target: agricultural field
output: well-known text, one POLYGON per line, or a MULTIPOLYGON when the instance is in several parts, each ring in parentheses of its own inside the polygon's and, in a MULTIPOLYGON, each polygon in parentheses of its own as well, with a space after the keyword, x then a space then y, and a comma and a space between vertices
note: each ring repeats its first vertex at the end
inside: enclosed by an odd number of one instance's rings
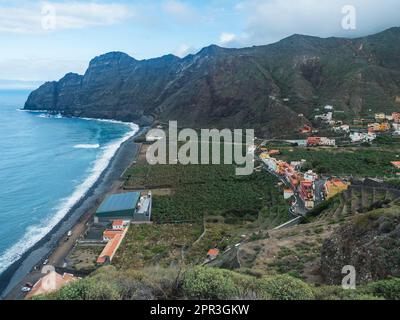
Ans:
POLYGON ((294 161, 304 159, 308 161, 304 169, 313 169, 318 173, 344 176, 367 177, 394 177, 396 172, 390 163, 392 161, 398 161, 400 157, 400 150, 393 149, 393 150, 381 148, 333 148, 329 149, 325 148, 281 148, 282 155, 278 158, 287 161, 294 161))
POLYGON ((154 166, 146 165, 135 165, 126 172, 126 180, 124 188, 129 189, 158 189, 171 190, 170 194, 160 195, 155 194, 153 201, 153 221, 158 223, 202 221, 204 216, 215 215, 224 217, 232 222, 239 221, 243 219, 252 221, 257 220, 261 209, 267 207, 283 215, 284 222, 288 217, 288 207, 280 189, 276 187, 277 179, 265 172, 255 172, 249 176, 235 176, 235 165, 158 165, 154 166))

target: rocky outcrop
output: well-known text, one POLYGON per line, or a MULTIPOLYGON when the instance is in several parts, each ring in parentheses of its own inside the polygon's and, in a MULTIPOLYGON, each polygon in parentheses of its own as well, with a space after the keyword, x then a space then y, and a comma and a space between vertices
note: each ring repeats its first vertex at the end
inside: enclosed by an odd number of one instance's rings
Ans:
POLYGON ((343 278, 342 268, 347 265, 351 265, 355 267, 357 273, 356 278, 357 284, 361 284, 373 281, 388 278, 389 276, 400 277, 400 207, 396 204, 392 204, 392 207, 375 210, 369 213, 357 215, 353 221, 340 228, 328 239, 324 243, 321 254, 321 272, 324 279, 327 284, 331 284, 340 285, 343 278))
POLYGON ((400 92, 400 28, 394 28, 374 36, 352 40, 333 38, 325 39, 295 35, 272 45, 240 49, 226 49, 213 45, 183 59, 170 55, 155 59, 139 61, 123 53, 113 52, 94 58, 84 75, 68 74, 59 81, 46 83, 28 97, 25 108, 39 110, 45 109, 66 115, 116 119, 124 121, 131 121, 147 125, 156 119, 161 121, 176 120, 183 126, 198 128, 216 127, 221 128, 254 128, 259 133, 269 136, 290 135, 308 121, 297 114, 311 116, 316 105, 333 104, 349 115, 372 111, 392 111, 396 109, 396 97, 400 92))

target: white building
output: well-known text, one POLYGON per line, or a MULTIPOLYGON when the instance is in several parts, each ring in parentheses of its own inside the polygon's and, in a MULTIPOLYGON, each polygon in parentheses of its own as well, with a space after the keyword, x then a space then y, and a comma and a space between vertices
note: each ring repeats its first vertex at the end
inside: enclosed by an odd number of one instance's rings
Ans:
POLYGON ((322 146, 336 146, 336 140, 334 139, 330 139, 326 137, 321 137, 320 144, 322 146))
POLYGON ((371 142, 376 139, 376 134, 374 133, 368 133, 352 132, 349 137, 353 143, 364 142, 371 142))
POLYGON ((332 129, 336 132, 342 132, 349 133, 350 131, 350 126, 348 125, 340 125, 342 126, 335 127, 332 129))
POLYGON ((303 159, 300 161, 294 161, 290 162, 290 165, 296 169, 297 170, 301 168, 306 162, 307 161, 303 159))
POLYGON ((400 131, 400 123, 393 123, 392 126, 395 131, 400 131))
POLYGON ((289 199, 294 196, 294 191, 291 189, 285 189, 284 192, 284 198, 285 200, 289 199))
POLYGON ((311 170, 307 171, 304 175, 304 180, 309 181, 315 182, 315 181, 318 177, 318 175, 311 170))
POLYGON ((316 121, 317 120, 319 119, 324 122, 331 122, 333 119, 333 114, 332 112, 328 112, 328 113, 321 115, 319 115, 315 116, 316 121))

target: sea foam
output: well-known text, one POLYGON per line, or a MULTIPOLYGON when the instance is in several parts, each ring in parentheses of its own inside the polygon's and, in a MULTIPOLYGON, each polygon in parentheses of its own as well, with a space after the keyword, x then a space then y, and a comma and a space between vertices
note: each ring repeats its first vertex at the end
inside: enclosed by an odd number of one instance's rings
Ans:
POLYGON ((101 146, 98 144, 78 144, 73 147, 76 149, 97 149, 101 146))

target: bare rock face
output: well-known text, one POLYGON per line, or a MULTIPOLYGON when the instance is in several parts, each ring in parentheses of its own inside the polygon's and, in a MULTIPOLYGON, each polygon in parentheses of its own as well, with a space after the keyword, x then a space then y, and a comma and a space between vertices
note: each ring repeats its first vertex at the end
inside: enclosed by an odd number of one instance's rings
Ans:
POLYGON ((225 49, 214 45, 203 49, 198 53, 181 59, 173 55, 169 55, 154 59, 139 61, 121 52, 111 52, 93 59, 84 75, 68 74, 59 81, 46 83, 30 95, 25 105, 25 109, 44 110, 59 112, 65 115, 113 119, 148 124, 156 119, 161 121, 176 120, 183 126, 198 128, 251 128, 266 136, 290 135, 308 121, 297 115, 301 113, 307 117, 312 115, 316 106, 334 103, 336 108, 351 116, 370 110, 390 112, 397 110, 394 97, 400 95, 400 28, 394 28, 373 36, 353 40, 335 38, 323 39, 314 37, 295 35, 272 45, 239 49, 225 49))
POLYGON ((321 272, 327 284, 333 284, 340 285, 344 276, 340 273, 345 265, 351 265, 355 267, 357 273, 356 278, 357 284, 361 284, 387 278, 390 276, 400 277, 400 209, 397 205, 393 207, 385 209, 381 209, 356 217, 354 221, 337 230, 330 238, 325 241, 321 254, 321 272))

